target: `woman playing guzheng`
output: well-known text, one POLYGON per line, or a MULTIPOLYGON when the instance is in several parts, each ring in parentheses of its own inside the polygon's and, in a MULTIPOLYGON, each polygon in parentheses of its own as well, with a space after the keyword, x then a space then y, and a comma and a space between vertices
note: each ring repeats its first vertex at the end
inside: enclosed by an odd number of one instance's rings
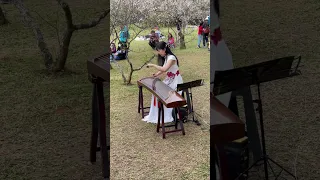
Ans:
MULTIPOLYGON (((163 81, 164 83, 173 89, 176 90, 178 84, 184 83, 181 75, 179 71, 179 63, 177 58, 171 51, 167 43, 162 41, 158 43, 157 42, 156 49, 159 58, 158 59, 158 63, 159 65, 152 64, 148 64, 147 67, 151 67, 156 69, 158 72, 152 75, 155 77, 159 77, 164 74, 166 74, 165 78, 163 81)), ((143 121, 149 122, 152 123, 157 123, 158 121, 158 101, 156 97, 152 95, 150 110, 148 115, 144 117, 143 121)), ((164 105, 164 123, 172 122, 174 120, 172 116, 172 108, 166 108, 164 105)), ((177 92, 180 94, 183 92, 177 92)))

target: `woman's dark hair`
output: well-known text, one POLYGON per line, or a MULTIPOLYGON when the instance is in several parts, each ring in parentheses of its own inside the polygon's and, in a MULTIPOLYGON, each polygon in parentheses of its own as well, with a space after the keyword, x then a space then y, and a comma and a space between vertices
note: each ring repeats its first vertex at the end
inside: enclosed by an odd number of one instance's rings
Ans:
MULTIPOLYGON (((177 55, 174 55, 169 47, 166 42, 162 41, 156 44, 156 48, 154 49, 159 50, 165 50, 166 55, 172 55, 176 58, 177 62, 178 67, 179 66, 179 62, 177 57, 175 56, 177 55)), ((165 57, 163 57, 160 55, 158 55, 158 64, 159 66, 163 66, 165 61, 165 57)))
POLYGON ((172 39, 173 35, 170 33, 168 33, 168 39, 170 35, 172 39))
POLYGON ((203 25, 203 21, 202 23, 201 21, 199 26, 202 26, 203 25))

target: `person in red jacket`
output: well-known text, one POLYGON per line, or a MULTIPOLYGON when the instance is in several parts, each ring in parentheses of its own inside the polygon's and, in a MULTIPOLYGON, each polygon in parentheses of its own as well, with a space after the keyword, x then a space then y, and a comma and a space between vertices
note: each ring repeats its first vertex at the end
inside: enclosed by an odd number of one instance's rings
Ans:
POLYGON ((201 22, 198 28, 198 48, 200 48, 200 44, 203 38, 202 34, 203 36, 203 22, 201 22))

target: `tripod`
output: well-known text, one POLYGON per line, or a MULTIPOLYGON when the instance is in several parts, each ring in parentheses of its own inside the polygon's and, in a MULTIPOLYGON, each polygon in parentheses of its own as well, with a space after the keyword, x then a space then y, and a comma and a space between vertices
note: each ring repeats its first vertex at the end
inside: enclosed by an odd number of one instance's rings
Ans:
POLYGON ((267 180, 269 179, 269 175, 268 166, 269 166, 273 174, 276 178, 277 180, 280 175, 281 175, 282 171, 284 171, 286 172, 296 180, 297 178, 291 173, 278 163, 272 159, 268 156, 266 151, 265 134, 264 128, 263 113, 262 102, 261 98, 260 83, 257 83, 258 99, 253 101, 255 102, 253 103, 257 103, 258 105, 257 111, 259 112, 260 125, 261 131, 262 147, 262 151, 263 153, 261 159, 260 159, 255 162, 247 169, 239 175, 236 179, 237 180, 244 175, 251 169, 255 166, 260 162, 263 161, 264 166, 264 170, 265 178, 267 180), (276 165, 282 169, 278 175, 275 175, 275 173, 271 166, 270 162, 268 161, 270 161, 276 165))
POLYGON ((298 179, 294 175, 287 170, 268 156, 266 150, 265 135, 263 118, 262 99, 261 101, 260 84, 262 83, 294 76, 302 74, 298 69, 301 60, 301 56, 289 56, 272 60, 240 68, 222 71, 216 71, 215 76, 213 93, 216 95, 222 94, 239 89, 245 87, 249 87, 252 85, 256 85, 258 89, 258 99, 252 102, 258 104, 257 110, 259 113, 262 147, 263 150, 261 158, 255 162, 248 168, 237 177, 236 180, 239 180, 239 178, 244 176, 246 173, 260 162, 263 161, 265 175, 265 179, 268 180, 269 176, 268 170, 269 166, 274 176, 275 173, 271 166, 270 162, 271 162, 281 168, 281 172, 275 176, 277 180, 283 170, 295 179, 298 179), (293 62, 296 62, 295 66, 293 62))
POLYGON ((196 122, 196 125, 200 126, 202 124, 196 119, 195 118, 195 112, 193 106, 193 101, 191 88, 190 87, 188 91, 188 89, 186 90, 185 91, 187 98, 187 99, 189 106, 189 114, 192 114, 192 120, 195 124, 196 122))
POLYGON ((195 113, 194 109, 193 104, 192 90, 190 90, 194 87, 202 86, 203 84, 203 79, 198 79, 200 80, 197 80, 177 85, 177 91, 183 91, 182 96, 183 96, 183 98, 185 93, 187 102, 187 107, 188 115, 192 114, 192 121, 197 124, 196 125, 200 126, 201 124, 195 117, 195 113))

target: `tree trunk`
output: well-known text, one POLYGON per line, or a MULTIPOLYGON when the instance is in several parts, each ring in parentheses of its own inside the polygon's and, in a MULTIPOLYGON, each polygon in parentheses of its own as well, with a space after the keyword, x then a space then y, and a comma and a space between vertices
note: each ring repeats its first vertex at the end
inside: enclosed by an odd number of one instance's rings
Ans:
POLYGON ((124 84, 126 84, 127 80, 121 66, 118 64, 116 60, 115 60, 113 61, 112 61, 120 71, 120 73, 121 73, 124 84))
POLYGON ((2 9, 0 5, 0 25, 3 25, 8 23, 8 22, 2 9))
POLYGON ((24 5, 22 1, 23 0, 13 0, 12 3, 19 9, 20 13, 24 19, 24 20, 29 27, 32 28, 34 35, 36 38, 38 47, 39 47, 41 53, 44 58, 44 62, 46 67, 48 70, 52 70, 53 60, 52 55, 49 50, 45 41, 44 42, 44 38, 39 26, 32 17, 27 9, 24 5))
POLYGON ((184 39, 184 34, 180 31, 178 34, 180 38, 180 49, 186 49, 185 38, 184 39))
POLYGON ((134 72, 133 65, 129 59, 128 58, 127 56, 127 62, 129 63, 130 67, 130 71, 127 81, 126 85, 130 85, 131 83, 133 72, 134 72))
POLYGON ((62 45, 60 47, 59 55, 57 60, 57 64, 56 71, 62 71, 64 68, 67 60, 69 49, 69 47, 71 40, 73 32, 73 30, 67 29, 65 33, 63 38, 62 45))
POLYGON ((67 29, 64 34, 62 45, 60 45, 60 50, 59 55, 57 61, 57 66, 55 70, 58 71, 62 71, 64 68, 67 60, 69 49, 69 47, 71 40, 73 32, 77 30, 86 29, 92 28, 98 25, 101 21, 103 19, 110 13, 110 9, 107 10, 102 13, 97 20, 94 20, 88 23, 84 24, 76 24, 78 25, 73 24, 73 18, 71 10, 68 4, 63 0, 57 0, 57 1, 62 8, 64 12, 66 20, 67 28, 67 29))
POLYGON ((130 71, 126 85, 131 85, 132 76, 134 71, 133 69, 130 69, 130 71))

